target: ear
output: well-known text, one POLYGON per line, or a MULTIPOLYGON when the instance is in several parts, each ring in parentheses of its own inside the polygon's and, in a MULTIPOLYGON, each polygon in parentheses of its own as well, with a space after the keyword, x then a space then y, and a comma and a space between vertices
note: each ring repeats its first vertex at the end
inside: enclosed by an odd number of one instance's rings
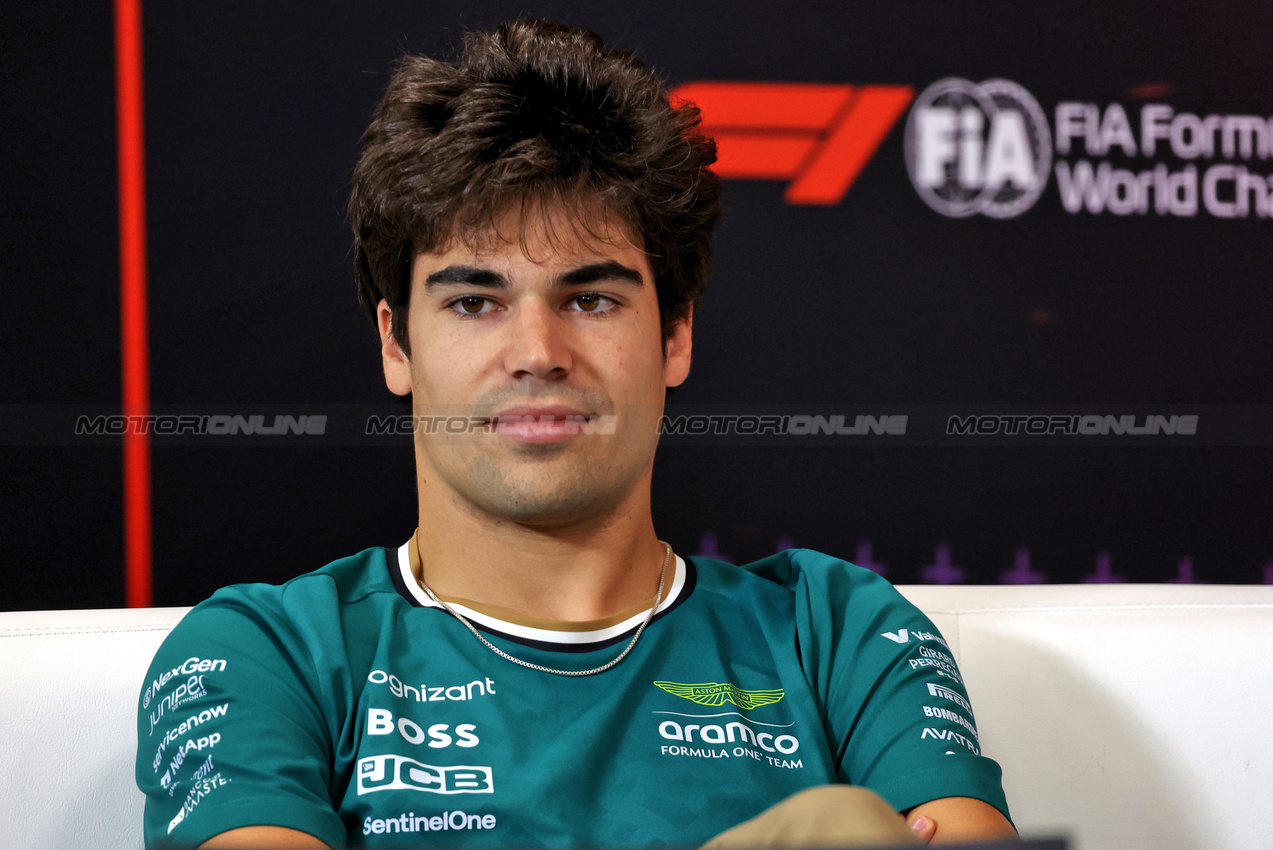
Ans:
POLYGON ((665 344, 665 387, 677 387, 686 380, 690 371, 692 348, 692 325, 693 315, 691 310, 684 319, 675 324, 671 335, 665 344))
POLYGON ((381 341, 382 363, 387 387, 394 393, 401 396, 409 395, 412 390, 410 359, 393 336, 392 329, 393 313, 386 300, 382 298, 377 306, 377 322, 381 341))

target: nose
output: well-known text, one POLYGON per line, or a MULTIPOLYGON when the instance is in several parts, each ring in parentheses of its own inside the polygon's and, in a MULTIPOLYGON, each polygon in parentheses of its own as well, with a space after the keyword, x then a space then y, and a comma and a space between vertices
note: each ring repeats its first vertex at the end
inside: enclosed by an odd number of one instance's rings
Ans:
POLYGON ((508 336, 504 351, 504 364, 506 372, 512 377, 521 378, 529 376, 550 380, 562 378, 570 372, 573 363, 568 324, 544 299, 529 297, 518 304, 514 314, 506 325, 508 336))

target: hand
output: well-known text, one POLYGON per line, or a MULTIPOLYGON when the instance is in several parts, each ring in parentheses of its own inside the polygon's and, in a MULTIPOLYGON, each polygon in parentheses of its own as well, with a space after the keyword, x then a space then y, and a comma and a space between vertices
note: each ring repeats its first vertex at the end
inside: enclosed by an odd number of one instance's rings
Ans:
POLYGON ((1017 834, 1006 817, 988 803, 968 797, 948 797, 929 801, 905 812, 906 822, 916 836, 933 846, 937 845, 1016 838, 1017 834), (927 821, 929 825, 920 827, 919 820, 927 821))
POLYGON ((807 789, 775 805, 761 814, 718 835, 699 850, 805 850, 809 848, 923 844, 937 829, 932 816, 923 817, 927 831, 908 829, 904 818, 875 793, 865 788, 845 785, 826 785, 807 789))
POLYGON ((931 818, 918 815, 913 815, 907 821, 907 825, 926 845, 931 841, 937 829, 937 823, 931 818))

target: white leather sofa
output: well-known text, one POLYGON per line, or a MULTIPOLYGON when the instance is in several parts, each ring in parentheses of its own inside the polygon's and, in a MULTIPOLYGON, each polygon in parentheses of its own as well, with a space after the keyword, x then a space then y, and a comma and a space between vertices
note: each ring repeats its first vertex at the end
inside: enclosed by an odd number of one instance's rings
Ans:
MULTIPOLYGON (((1273 586, 1054 585, 1025 587, 907 586, 902 591, 933 618, 956 653, 975 707, 984 750, 1003 765, 1008 799, 1022 834, 1040 837, 1067 834, 1077 850, 1254 850, 1273 847, 1273 722, 1273 586)), ((142 797, 133 784, 134 710, 142 679, 153 651, 186 609, 0 613, 0 846, 31 850, 139 850, 142 797)))

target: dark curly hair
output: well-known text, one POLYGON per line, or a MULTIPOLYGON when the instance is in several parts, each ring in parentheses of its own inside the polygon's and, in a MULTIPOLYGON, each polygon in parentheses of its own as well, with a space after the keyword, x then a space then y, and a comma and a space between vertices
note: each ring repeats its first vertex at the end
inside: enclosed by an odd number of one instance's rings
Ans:
POLYGON ((715 143, 699 131, 699 112, 691 103, 670 103, 664 83, 631 52, 608 47, 596 33, 543 20, 521 19, 492 30, 466 33, 457 62, 444 62, 410 54, 400 60, 362 140, 362 152, 354 171, 349 211, 354 233, 354 262, 360 300, 375 322, 376 306, 383 297, 393 311, 392 334, 409 355, 406 319, 412 261, 417 254, 441 249, 452 237, 468 238, 488 231, 502 212, 517 205, 568 204, 581 211, 597 203, 605 214, 618 217, 643 241, 657 291, 664 341, 700 301, 711 265, 711 237, 720 219, 720 180, 708 167, 716 160, 715 143))

